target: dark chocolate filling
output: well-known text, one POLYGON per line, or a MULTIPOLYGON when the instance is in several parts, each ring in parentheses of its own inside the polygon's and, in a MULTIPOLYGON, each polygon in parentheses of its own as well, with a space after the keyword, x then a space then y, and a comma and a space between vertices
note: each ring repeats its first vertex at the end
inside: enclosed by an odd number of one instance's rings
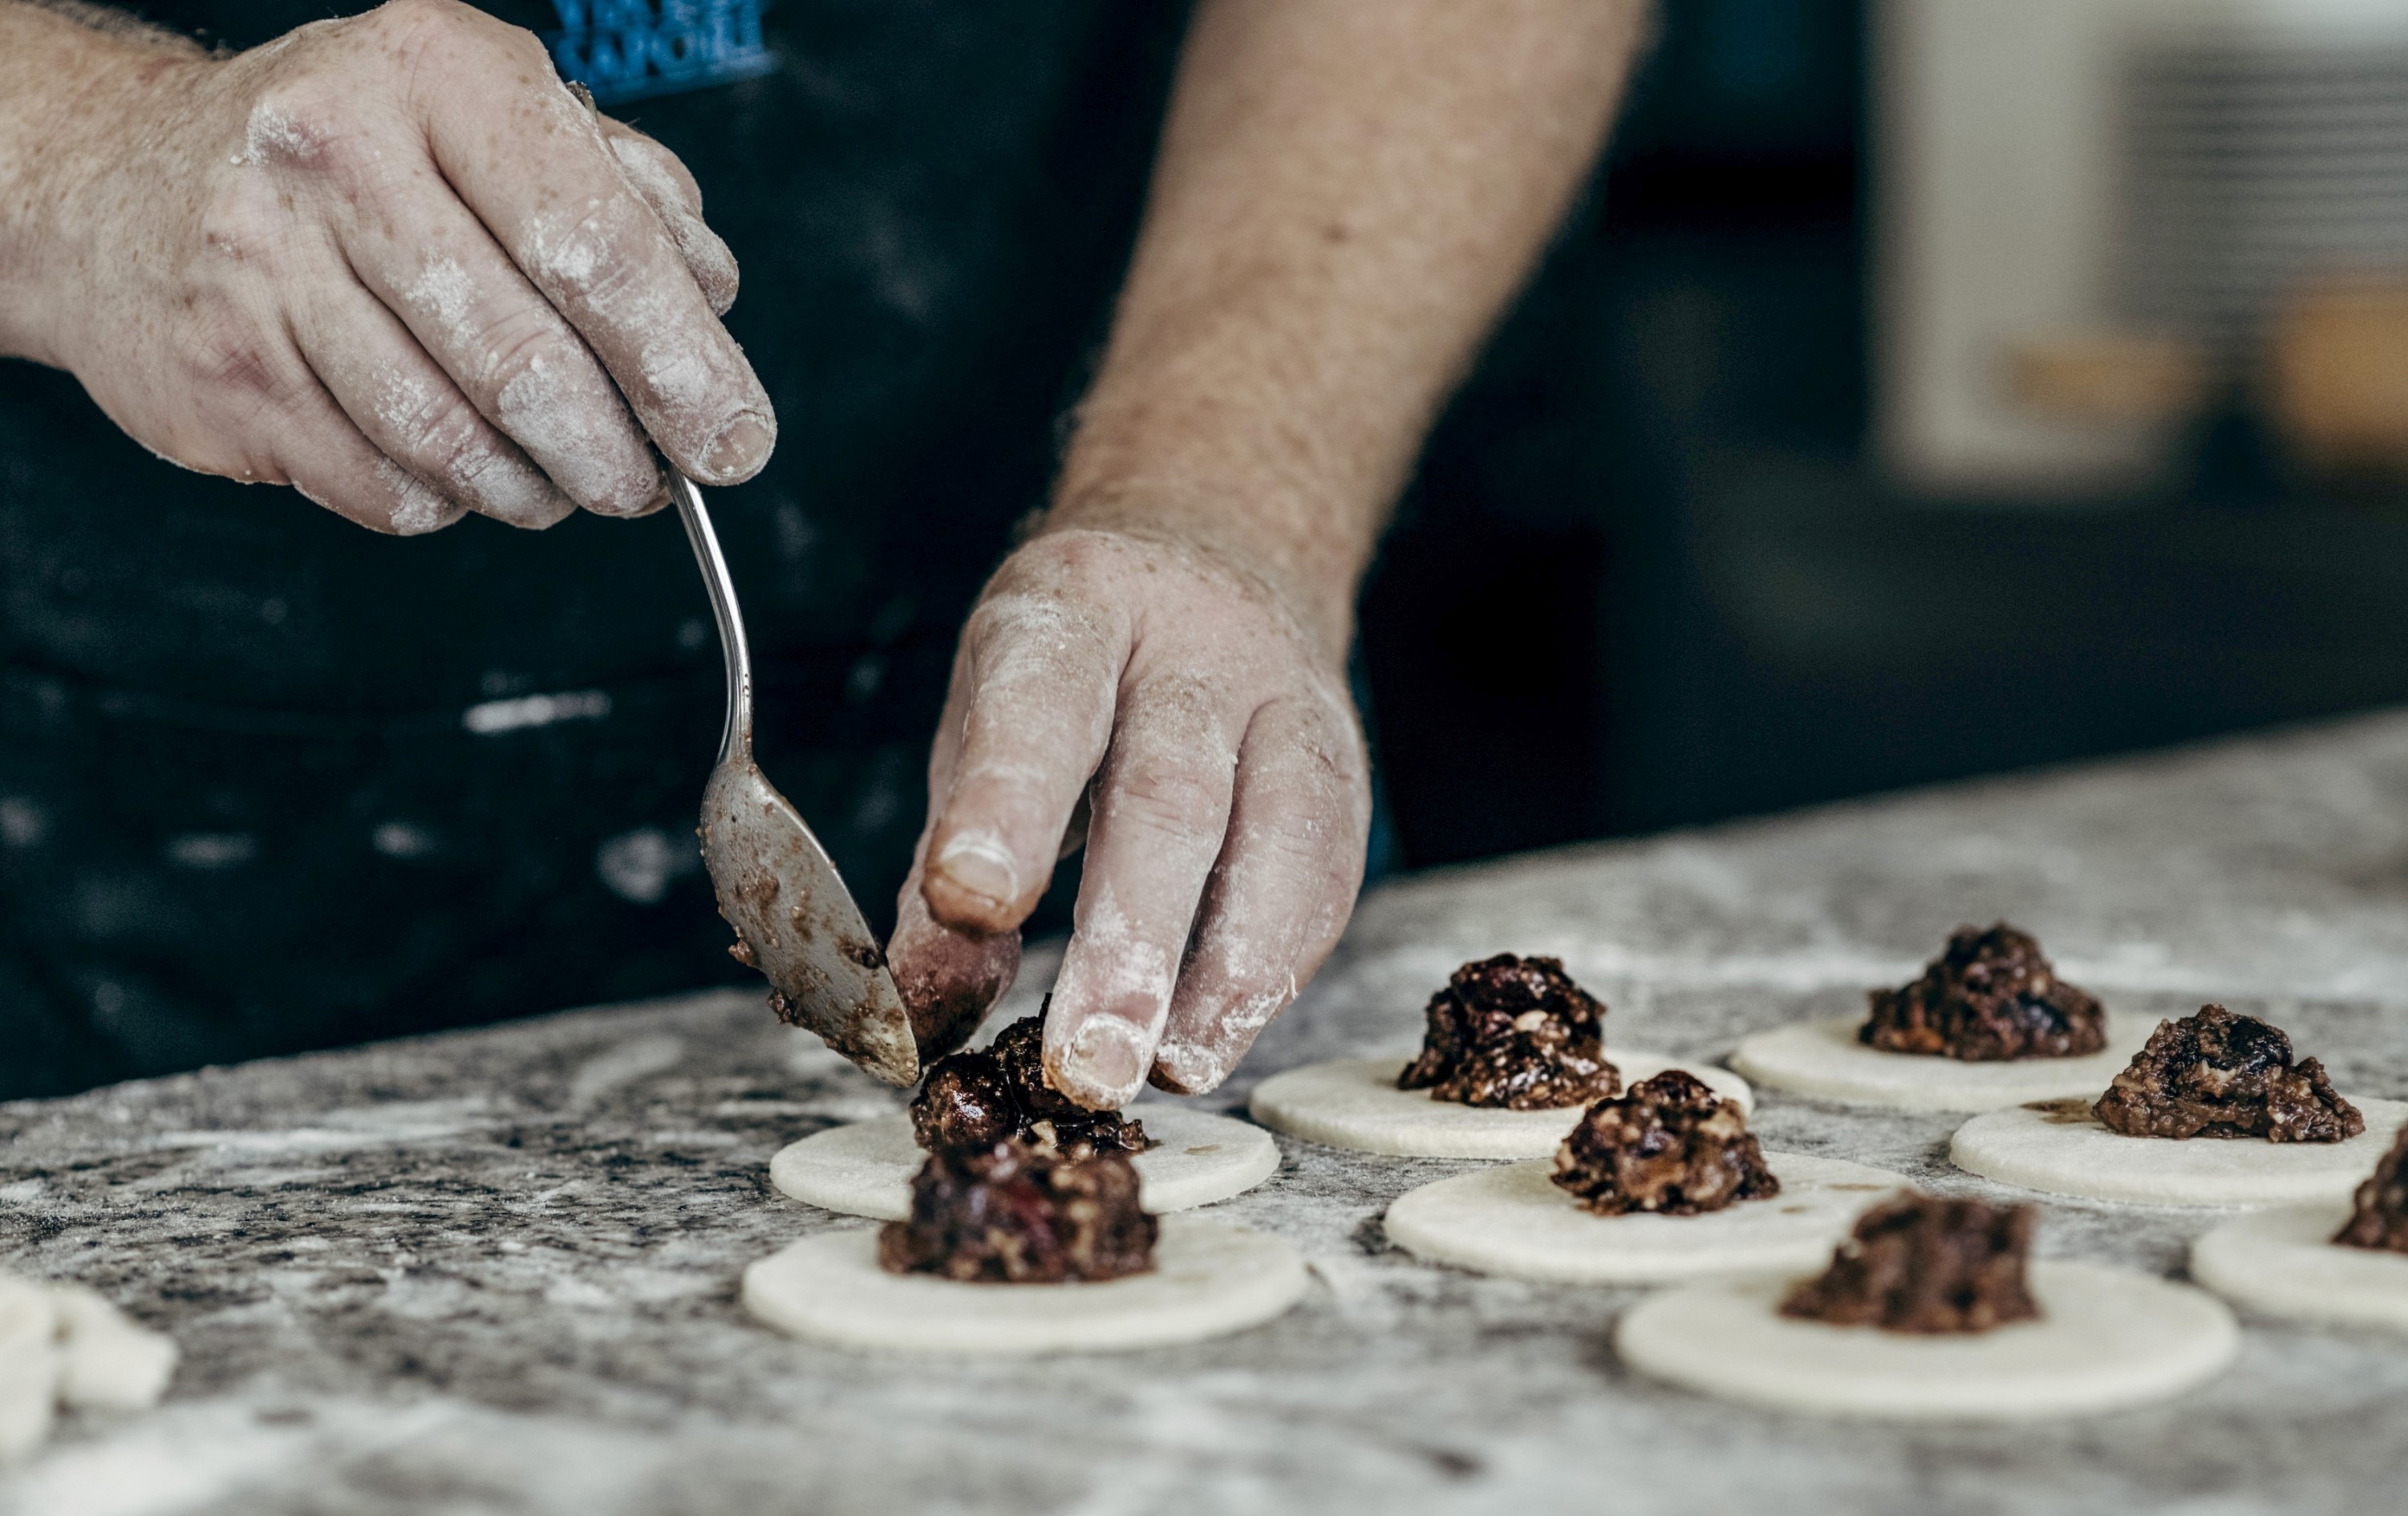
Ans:
POLYGON ((1580 1105, 1618 1093, 1620 1075, 1604 1058, 1600 1028, 1606 1008, 1571 980, 1557 959, 1502 954, 1459 967, 1428 1004, 1424 1049, 1398 1078, 1400 1090, 1427 1089, 1432 1098, 1482 1107, 1536 1110, 1580 1105))
POLYGON ((1964 925, 1952 934, 1944 953, 1929 962, 1922 977, 1897 990, 1876 990, 1870 993, 1870 1017, 1858 1033, 1860 1042, 1885 1051, 1951 1057, 1971 1063, 2081 1055, 2099 1051, 2105 1046, 2104 1014, 2097 999, 2058 978, 2033 937, 2002 922, 1985 931, 1964 925))
POLYGON ((2333 1240, 2343 1245, 2408 1253, 2408 1129, 2403 1129, 2385 1156, 2378 1163, 2372 1176, 2356 1190, 2353 1217, 2333 1240))
POLYGON ((1782 1315, 1847 1326, 1869 1325, 1890 1331, 1917 1334, 1977 1333, 2040 1315, 2026 1282, 2026 1261, 2038 1212, 2031 1206, 1995 1207, 1981 1201, 1911 1194, 1875 1208, 1862 1216, 1822 1276, 1795 1285, 1780 1307, 1782 1315))
POLYGON ((1756 1138, 1747 1132, 1742 1109, 1685 1071, 1671 1068, 1634 1086, 1622 1096, 1598 1101, 1587 1110, 1556 1152, 1552 1181, 1573 1194, 1583 1209, 1603 1216, 1641 1211, 1682 1216, 1720 1209, 1741 1201, 1777 1196, 1781 1186, 1765 1163, 1756 1138))
POLYGON ((982 1149, 954 1149, 933 1152, 913 1181, 910 1219, 885 1224, 879 1237, 879 1264, 889 1272, 931 1274, 964 1282, 1034 1283, 1108 1280, 1151 1270, 1159 1223, 1139 1207, 1139 1178, 1124 1151, 1088 1147, 1067 1151, 1052 1143, 1011 1137, 982 1149))
POLYGON ((2259 1137, 2277 1142, 2338 1142, 2364 1131, 2363 1115, 2335 1092, 2321 1064, 2312 1057, 2294 1064, 2292 1043, 2279 1028, 2211 1004, 2190 1018, 2163 1022, 2092 1108, 2100 1123, 2128 1136, 2167 1137, 2259 1137))
POLYGON ((927 1151, 989 1148, 1010 1137, 1050 1139, 1067 1151, 1081 1147, 1135 1152, 1152 1146, 1140 1122, 1114 1112, 1091 1112, 1057 1091, 1047 1081, 1042 1064, 1042 1010, 1002 1029, 988 1050, 955 1052, 931 1066, 910 1108, 917 1143, 927 1151))

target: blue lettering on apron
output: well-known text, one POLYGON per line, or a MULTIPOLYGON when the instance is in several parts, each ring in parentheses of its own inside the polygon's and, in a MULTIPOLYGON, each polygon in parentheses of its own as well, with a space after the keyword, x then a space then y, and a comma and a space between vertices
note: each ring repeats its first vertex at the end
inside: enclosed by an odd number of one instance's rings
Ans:
POLYGON ((562 76, 583 84, 603 104, 688 91, 769 73, 777 64, 763 39, 761 15, 767 0, 553 0, 562 28, 544 36, 562 76))

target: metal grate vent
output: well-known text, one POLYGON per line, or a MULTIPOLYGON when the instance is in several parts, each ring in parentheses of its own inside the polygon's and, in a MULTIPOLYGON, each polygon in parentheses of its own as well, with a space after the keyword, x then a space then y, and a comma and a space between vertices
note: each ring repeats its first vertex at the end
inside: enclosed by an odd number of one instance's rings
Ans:
POLYGON ((2125 172, 2118 286, 2123 313, 2143 327, 2188 336, 2228 350, 2255 340, 2274 303, 2300 281, 2327 273, 2408 269, 2408 44, 2309 45, 2269 39, 2149 47, 2129 55, 2124 77, 2125 172))

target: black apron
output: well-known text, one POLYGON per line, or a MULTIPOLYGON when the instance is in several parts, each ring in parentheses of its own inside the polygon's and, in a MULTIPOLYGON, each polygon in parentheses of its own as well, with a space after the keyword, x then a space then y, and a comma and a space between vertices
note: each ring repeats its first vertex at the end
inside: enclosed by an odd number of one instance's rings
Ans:
MULTIPOLYGON (((672 513, 632 523, 580 516, 537 535, 475 518, 423 539, 375 536, 283 491, 197 477, 159 462, 117 432, 66 374, 0 363, 0 1096, 58 1092, 114 1079, 745 979, 730 961, 691 834, 720 723, 719 653, 697 575, 672 513)), ((1126 255, 1183 15, 1181 7, 1104 0, 494 0, 486 8, 546 35, 565 70, 684 159, 744 271, 731 325, 776 404, 781 441, 760 479, 712 497, 754 639, 763 764, 825 838, 873 918, 888 917, 923 814, 924 757, 958 622, 1018 516, 1042 502, 1060 414, 1086 372, 1126 255)), ((294 0, 157 0, 150 19, 239 49, 330 12, 294 0)))

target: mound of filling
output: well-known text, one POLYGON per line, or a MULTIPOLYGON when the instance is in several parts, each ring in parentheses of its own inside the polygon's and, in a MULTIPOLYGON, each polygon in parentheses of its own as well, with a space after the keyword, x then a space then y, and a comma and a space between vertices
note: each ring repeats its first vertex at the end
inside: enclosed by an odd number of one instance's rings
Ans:
POLYGON ((2040 1315, 2026 1281, 2027 1256, 2038 1213, 2032 1206, 1995 1207, 1982 1201, 1909 1194, 1863 1214, 1823 1276, 1796 1284, 1780 1307, 1782 1315, 1847 1326, 1870 1325, 1888 1331, 1920 1334, 1973 1334, 2040 1315))
POLYGON ((1603 1056, 1601 1023, 1607 1008, 1571 981, 1558 959, 1502 954, 1459 967, 1428 1004, 1424 1049, 1398 1078, 1398 1089, 1428 1089, 1432 1098, 1482 1107, 1533 1110, 1581 1105, 1619 1093, 1621 1077, 1603 1056))
POLYGON ((942 1058, 932 1066, 909 1108, 918 1143, 924 1151, 984 1150, 1013 1137, 1051 1142, 1067 1151, 1082 1148, 1135 1152, 1151 1146, 1140 1123, 1113 1112, 1090 1111, 1052 1087, 1042 1066, 1042 1009, 1005 1028, 987 1050, 960 1051, 942 1058))
POLYGON ((1972 1063, 2097 1053, 2105 1044, 2103 1011, 2096 998, 2058 978, 2033 937, 2000 922, 1985 931, 1964 925, 1952 934, 1943 954, 1929 963, 1921 978, 1899 989, 1870 992, 1870 1017, 1858 1033, 1860 1042, 1884 1051, 1950 1057, 1972 1063))
POLYGON ((1766 1166, 1756 1138, 1746 1131, 1743 1109, 1684 1070, 1670 1069, 1632 1086, 1625 1094, 1595 1103, 1555 1152, 1553 1182, 1572 1194, 1583 1209, 1602 1216, 1643 1211, 1684 1216, 1720 1209, 1738 1202, 1778 1195, 1780 1183, 1766 1166))
POLYGON ((1012 1137, 984 1147, 936 1151, 913 1180, 910 1219, 885 1224, 879 1238, 879 1263, 888 1272, 930 1274, 963 1282, 1023 1284, 1108 1280, 1151 1270, 1159 1223, 1139 1207, 1139 1177, 1124 1151, 1088 1147, 1068 1151, 1051 1141, 1012 1137))
POLYGON ((2408 1253, 2408 1128, 2403 1130, 2370 1177, 2356 1190, 2352 1218, 2332 1241, 2344 1245, 2408 1253))
POLYGON ((2321 1064, 2312 1057, 2294 1063, 2293 1047, 2285 1033, 2267 1023, 2210 1004, 2190 1018, 2163 1022, 2093 1108, 2097 1119, 2110 1128, 2128 1136, 2168 1137, 2260 1137, 2278 1142, 2338 1142, 2364 1132, 2362 1113, 2335 1093, 2321 1064))

